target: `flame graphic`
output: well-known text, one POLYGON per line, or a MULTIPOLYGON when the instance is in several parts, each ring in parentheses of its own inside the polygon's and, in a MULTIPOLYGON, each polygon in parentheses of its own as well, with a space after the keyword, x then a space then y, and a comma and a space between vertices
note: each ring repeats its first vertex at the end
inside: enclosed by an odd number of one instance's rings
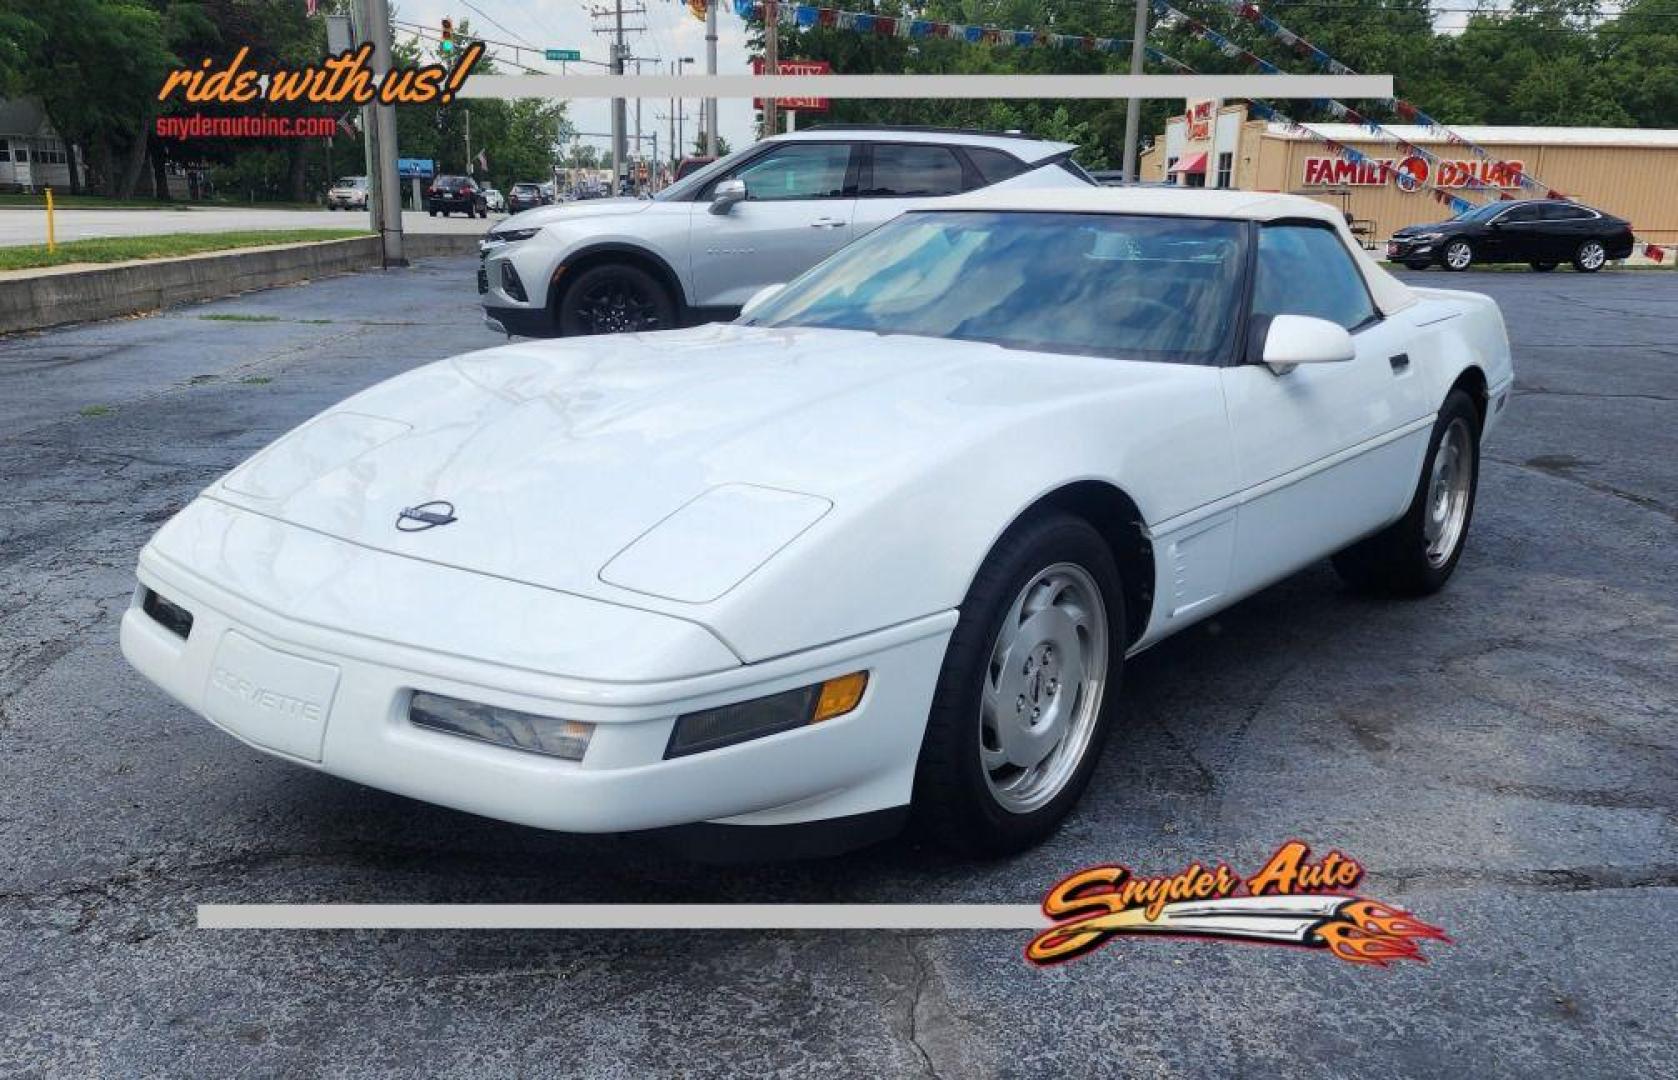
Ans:
POLYGON ((1423 922, 1400 910, 1372 900, 1360 899, 1346 904, 1332 919, 1315 928, 1314 933, 1337 957, 1348 961, 1386 967, 1391 961, 1408 959, 1426 963, 1426 958, 1420 951, 1420 940, 1427 939, 1451 942, 1442 929, 1423 922))
POLYGON ((1423 922, 1406 912, 1371 899, 1359 899, 1348 904, 1340 911, 1340 917, 1369 932, 1404 938, 1421 938, 1451 943, 1451 939, 1441 928, 1423 922))

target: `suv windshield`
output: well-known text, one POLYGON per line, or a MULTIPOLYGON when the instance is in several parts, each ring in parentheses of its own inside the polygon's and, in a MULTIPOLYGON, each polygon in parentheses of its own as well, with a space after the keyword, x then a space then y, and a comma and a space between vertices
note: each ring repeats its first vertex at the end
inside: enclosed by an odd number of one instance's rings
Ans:
POLYGON ((1048 212, 926 211, 903 214, 806 273, 743 321, 756 325, 825 327, 986 342, 1012 348, 1181 363, 1214 364, 1230 349, 1249 233, 1240 222, 1197 218, 1048 212))

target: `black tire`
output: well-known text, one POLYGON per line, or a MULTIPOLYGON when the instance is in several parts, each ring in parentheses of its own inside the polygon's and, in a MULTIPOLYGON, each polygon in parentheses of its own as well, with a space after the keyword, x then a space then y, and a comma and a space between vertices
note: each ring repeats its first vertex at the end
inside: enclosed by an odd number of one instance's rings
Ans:
POLYGON ((1557 267, 1557 263, 1544 261, 1534 261, 1529 264, 1532 270, 1536 272, 1544 273, 1553 271, 1557 267))
POLYGON ((1474 261, 1475 255, 1473 247, 1467 240, 1457 239, 1446 242, 1442 250, 1440 263, 1443 268, 1449 271, 1458 272, 1468 270, 1474 261), (1463 257, 1453 266, 1453 252, 1463 252, 1463 257))
POLYGON ((1036 845, 1053 831, 1082 794, 1097 763, 1117 708, 1126 640, 1122 583, 1113 555, 1098 531, 1082 518, 1056 512, 1019 523, 1006 532, 987 557, 970 586, 946 652, 917 765, 913 802, 917 826, 930 838, 961 853, 982 856, 1003 856, 1036 845), (993 790, 981 754, 981 700, 988 681, 996 674, 991 662, 1000 631, 1018 596, 1037 575, 1060 564, 1080 567, 1100 592, 1106 615, 1107 662, 1102 699, 1082 755, 1053 796, 1037 808, 1021 812, 1004 807, 993 790))
POLYGON ((1334 555, 1332 562, 1340 577, 1355 589, 1380 595, 1413 597, 1430 594, 1441 588, 1451 576, 1467 543, 1477 491, 1479 457, 1480 415, 1468 395, 1461 389, 1451 391, 1440 411, 1412 500, 1404 516, 1386 529, 1334 555), (1464 425, 1469 449, 1466 500, 1461 525, 1445 558, 1429 555, 1430 541, 1426 530, 1433 493, 1435 463, 1446 434, 1457 423, 1464 425))
POLYGON ((1587 273, 1598 272, 1607 261, 1607 254, 1604 245, 1598 240, 1591 239, 1582 242, 1572 258, 1572 263, 1577 271, 1587 273))
POLYGON ((607 263, 585 270, 569 283, 560 299, 557 322, 562 336, 582 336, 600 333, 633 332, 674 328, 677 324, 677 305, 669 290, 650 273, 628 263, 607 263))
POLYGON ((1429 261, 1410 261, 1405 263, 1407 268, 1414 271, 1420 271, 1428 269, 1433 264, 1429 261))

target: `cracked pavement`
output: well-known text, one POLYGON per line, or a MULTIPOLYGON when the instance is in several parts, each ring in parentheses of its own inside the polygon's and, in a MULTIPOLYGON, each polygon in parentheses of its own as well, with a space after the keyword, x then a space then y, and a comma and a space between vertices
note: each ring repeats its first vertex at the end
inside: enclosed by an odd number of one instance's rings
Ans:
POLYGON ((175 705, 123 664, 115 637, 143 540, 212 478, 324 406, 413 365, 496 342, 478 323, 469 259, 315 282, 123 320, 0 339, 0 1074, 38 1075, 811 1076, 1382 1076, 1671 1075, 1678 1036, 1678 835, 1678 467, 1678 276, 1656 273, 1415 275, 1424 285, 1480 289, 1500 299, 1517 350, 1518 388, 1508 421, 1488 446, 1469 549, 1449 589, 1421 603, 1385 604, 1349 596, 1319 564, 1137 659, 1126 669, 1125 716, 1081 807, 1049 844, 1009 861, 967 864, 906 838, 831 861, 717 868, 682 861, 643 839, 551 835, 467 816, 359 787, 257 754, 175 705), (1288 837, 1350 853, 1370 870, 1363 889, 1445 927, 1456 943, 1428 945, 1429 963, 1374 971, 1298 950, 1122 938, 1064 969, 1029 968, 1019 933, 198 932, 198 902, 928 901, 1036 903, 1050 884, 1083 865, 1119 861, 1152 875, 1219 858, 1248 874, 1288 837))

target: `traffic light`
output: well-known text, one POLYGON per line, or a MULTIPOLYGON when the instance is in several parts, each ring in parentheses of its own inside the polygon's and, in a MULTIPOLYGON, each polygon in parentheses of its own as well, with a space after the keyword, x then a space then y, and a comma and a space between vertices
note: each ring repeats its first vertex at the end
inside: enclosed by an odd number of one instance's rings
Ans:
POLYGON ((445 16, 441 22, 441 31, 440 52, 446 56, 452 55, 456 48, 456 44, 452 19, 445 16))

